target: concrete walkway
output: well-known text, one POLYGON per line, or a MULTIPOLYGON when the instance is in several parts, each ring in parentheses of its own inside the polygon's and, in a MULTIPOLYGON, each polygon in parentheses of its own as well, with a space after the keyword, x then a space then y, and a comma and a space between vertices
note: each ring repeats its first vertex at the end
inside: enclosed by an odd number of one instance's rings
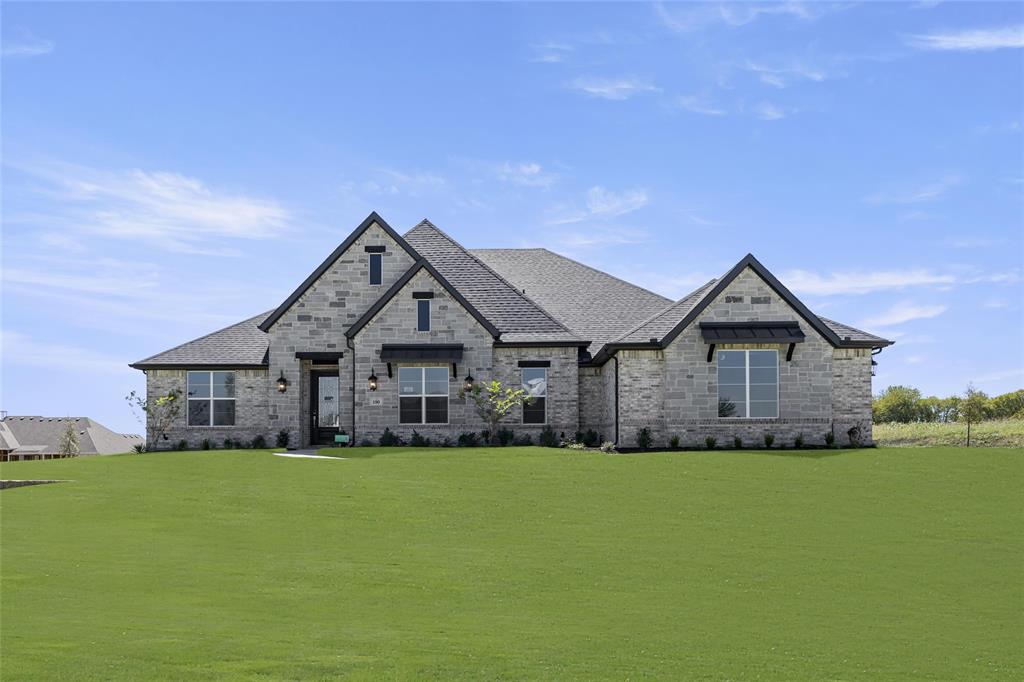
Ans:
POLYGON ((278 452, 272 453, 276 456, 292 458, 308 458, 317 459, 340 460, 348 459, 342 457, 318 455, 316 449, 306 448, 308 449, 298 449, 288 452, 278 452))

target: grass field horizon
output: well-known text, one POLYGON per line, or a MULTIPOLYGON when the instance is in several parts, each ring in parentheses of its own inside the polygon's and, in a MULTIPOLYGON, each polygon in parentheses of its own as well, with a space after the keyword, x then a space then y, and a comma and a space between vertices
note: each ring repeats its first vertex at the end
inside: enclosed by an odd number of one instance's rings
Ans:
POLYGON ((1021 450, 980 448, 674 452, 619 455, 535 448, 449 449, 376 448, 355 459, 333 461, 274 457, 268 451, 177 452, 0 464, 3 478, 67 479, 63 482, 0 492, 0 673, 4 680, 35 679, 522 678, 1019 679, 1024 658, 1022 490, 1024 463, 1021 450))

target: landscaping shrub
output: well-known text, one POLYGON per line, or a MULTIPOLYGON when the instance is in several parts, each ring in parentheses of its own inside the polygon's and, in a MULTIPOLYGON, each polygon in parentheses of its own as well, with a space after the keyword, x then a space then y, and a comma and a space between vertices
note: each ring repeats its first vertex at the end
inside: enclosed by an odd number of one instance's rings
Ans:
POLYGON ((611 441, 608 441, 601 443, 600 448, 602 452, 608 453, 612 453, 616 452, 615 444, 611 441))
POLYGON ((138 454, 146 452, 146 447, 144 443, 138 443, 133 446, 133 451, 138 454))
POLYGON ((446 436, 442 442, 440 447, 450 448, 448 447, 453 447, 453 443, 451 439, 451 438, 446 436))
POLYGON ((765 433, 763 438, 764 442, 766 448, 771 448, 774 442, 774 435, 771 433, 765 433))
POLYGON ((830 431, 825 433, 824 437, 824 441, 826 445, 830 448, 834 446, 835 439, 835 435, 833 431, 830 431))
POLYGON ((588 429, 583 435, 582 442, 589 447, 598 447, 601 443, 602 439, 600 434, 593 429, 588 429))
POLYGON ((517 446, 533 446, 533 440, 531 434, 524 434, 519 436, 515 437, 513 444, 517 446))
POLYGON ((705 444, 708 450, 712 450, 715 449, 717 442, 716 438, 712 437, 713 436, 709 436, 705 438, 705 444))
POLYGON ((223 441, 223 449, 234 449, 235 445, 235 441, 230 438, 225 438, 223 441))
POLYGON ((742 437, 738 436, 734 436, 733 440, 733 444, 735 449, 742 449, 743 445, 742 437))
POLYGON ((254 437, 251 445, 252 449, 263 449, 267 447, 266 438, 261 434, 254 437))
POLYGON ((182 439, 181 438, 176 445, 176 449, 180 451, 187 450, 188 448, 188 444, 186 440, 182 439))
POLYGON ((681 441, 679 435, 675 435, 670 438, 669 444, 672 449, 679 449, 681 441))
POLYGON ((369 439, 368 438, 364 438, 360 441, 359 446, 362 447, 371 447, 373 446, 373 442, 369 439))
POLYGON ((507 428, 502 428, 497 431, 498 444, 501 446, 506 446, 512 443, 514 439, 514 434, 512 430, 507 428))
POLYGON ((572 442, 576 442, 583 443, 584 441, 584 431, 576 431, 573 437, 572 442))
POLYGON ((203 438, 200 443, 200 450, 211 450, 212 444, 209 438, 203 438))
POLYGON ((290 435, 289 430, 283 429, 276 435, 276 447, 281 448, 287 448, 290 439, 290 435))
POLYGON ((855 425, 847 431, 850 447, 860 447, 862 440, 862 432, 860 426, 855 425))
POLYGON ((584 443, 576 441, 568 441, 563 444, 563 447, 566 449, 578 451, 582 451, 588 449, 584 443))
POLYGON ((402 442, 400 437, 392 432, 389 427, 386 427, 379 439, 379 445, 383 447, 400 446, 402 442))
POLYGON ((479 438, 477 432, 463 432, 458 436, 457 443, 458 447, 473 447, 477 446, 479 438))
POLYGON ((539 436, 538 441, 539 445, 546 447, 559 447, 560 443, 558 438, 550 425, 545 425, 539 436))
POLYGON ((798 449, 804 447, 804 438, 802 432, 795 437, 794 442, 794 447, 798 449))
POLYGON ((650 428, 644 427, 637 431, 636 437, 637 445, 640 449, 646 450, 650 448, 653 440, 650 428))
POLYGON ((429 447, 431 443, 430 439, 423 436, 414 430, 411 436, 410 443, 411 447, 429 447))

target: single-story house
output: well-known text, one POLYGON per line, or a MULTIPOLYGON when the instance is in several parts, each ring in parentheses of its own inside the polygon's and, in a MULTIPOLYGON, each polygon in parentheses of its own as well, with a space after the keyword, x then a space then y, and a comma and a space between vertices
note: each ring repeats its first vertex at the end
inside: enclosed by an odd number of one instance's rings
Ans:
POLYGON ((78 439, 79 451, 80 456, 116 454, 132 452, 135 446, 145 442, 141 435, 117 433, 87 417, 4 416, 0 421, 0 461, 11 461, 60 458, 60 440, 70 423, 73 427, 78 439))
POLYGON ((166 447, 178 441, 274 439, 281 430, 289 431, 291 445, 331 444, 342 431, 355 442, 376 441, 386 428, 408 440, 414 430, 436 442, 485 427, 459 389, 468 383, 494 379, 527 389, 535 399, 506 418, 508 429, 535 439, 546 426, 567 437, 591 430, 623 447, 636 446, 639 429, 649 428, 655 446, 664 446, 676 435, 684 445, 699 445, 710 435, 723 444, 738 436, 751 445, 770 432, 780 445, 801 436, 806 443, 821 443, 829 431, 842 443, 856 426, 864 443, 871 441, 871 356, 893 342, 814 314, 752 255, 745 256, 723 276, 674 301, 545 249, 466 249, 426 219, 401 236, 373 212, 275 309, 131 364, 146 373, 149 400, 177 389, 188 402, 160 444, 151 429, 147 436, 150 446, 166 447))

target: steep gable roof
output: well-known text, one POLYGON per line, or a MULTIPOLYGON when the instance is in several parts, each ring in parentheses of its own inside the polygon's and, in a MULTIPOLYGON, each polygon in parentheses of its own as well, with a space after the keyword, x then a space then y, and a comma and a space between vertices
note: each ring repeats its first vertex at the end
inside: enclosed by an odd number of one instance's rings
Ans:
POLYGON ((475 256, 426 219, 405 234, 405 239, 456 289, 500 331, 502 342, 579 342, 583 339, 475 256))
POLYGON ((402 290, 417 273, 424 269, 479 323, 495 338, 499 337, 500 331, 492 324, 441 275, 426 259, 420 258, 373 304, 345 333, 346 337, 353 338, 385 307, 390 300, 402 290))
POLYGON ((375 223, 415 260, 420 258, 418 253, 374 211, 369 214, 363 221, 299 286, 293 293, 260 324, 260 329, 267 332, 273 325, 334 263, 338 258, 342 256, 359 237, 375 223))
POLYGON ((471 253, 518 289, 526 291, 528 296, 582 338, 591 341, 590 350, 598 349, 672 303, 670 299, 569 258, 542 248, 522 249, 472 249, 471 253))
POLYGON ((213 366, 254 367, 266 365, 269 345, 269 338, 259 325, 272 313, 268 311, 248 319, 129 365, 136 369, 213 366))

